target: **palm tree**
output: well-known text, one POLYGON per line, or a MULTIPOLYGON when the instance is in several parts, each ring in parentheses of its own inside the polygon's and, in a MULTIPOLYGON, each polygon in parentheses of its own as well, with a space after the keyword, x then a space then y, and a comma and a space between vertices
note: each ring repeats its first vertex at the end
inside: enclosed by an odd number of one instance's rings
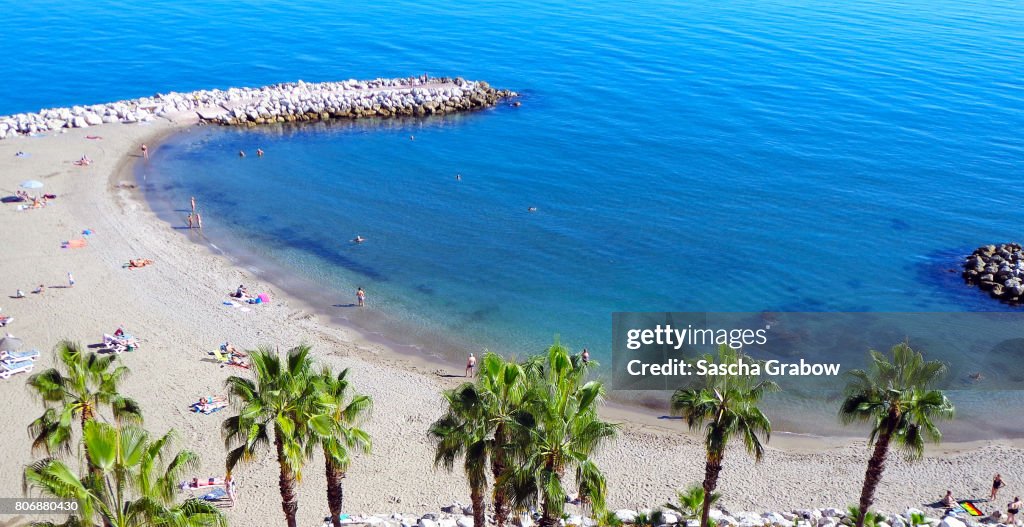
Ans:
POLYGON ((150 527, 170 525, 185 527, 227 526, 226 520, 216 507, 194 498, 178 504, 175 499, 175 483, 198 465, 198 457, 188 450, 172 454, 168 451, 175 438, 173 430, 155 440, 143 429, 130 425, 116 426, 96 421, 89 421, 84 424, 82 441, 89 456, 89 466, 95 468, 80 478, 62 461, 52 458, 42 460, 27 467, 23 476, 25 491, 35 489, 50 497, 74 501, 78 506, 77 513, 62 524, 67 526, 150 527))
POLYGON ((563 481, 566 470, 573 470, 581 502, 590 505, 597 514, 603 511, 606 486, 604 475, 590 458, 600 446, 617 434, 618 425, 599 420, 597 411, 604 394, 603 385, 597 381, 584 382, 589 364, 572 355, 557 341, 548 349, 546 361, 530 360, 525 367, 531 374, 531 411, 536 421, 535 425, 527 431, 528 443, 524 446, 525 456, 521 465, 510 475, 510 487, 515 489, 513 494, 519 506, 528 503, 536 496, 540 497, 542 513, 539 523, 540 527, 551 527, 558 524, 563 515, 566 493, 563 481))
POLYGON ((351 461, 351 451, 356 450, 369 454, 372 445, 370 435, 358 426, 372 408, 372 400, 368 395, 350 394, 347 368, 335 376, 329 369, 324 369, 318 379, 318 403, 320 413, 310 419, 311 432, 322 448, 325 458, 325 469, 327 481, 327 497, 332 523, 336 527, 341 527, 340 514, 343 502, 343 479, 351 461))
POLYGON ((285 360, 276 352, 266 347, 250 352, 250 370, 254 375, 254 379, 236 376, 229 377, 226 382, 230 400, 239 409, 238 414, 225 420, 221 428, 228 452, 225 466, 229 475, 240 462, 250 462, 258 452, 273 441, 280 473, 279 482, 282 504, 288 527, 295 527, 298 503, 295 486, 301 475, 301 470, 308 457, 309 421, 317 400, 315 376, 309 347, 302 345, 289 351, 285 360))
MULTIPOLYGON (((692 520, 700 518, 705 500, 705 489, 701 486, 693 486, 684 491, 677 491, 677 498, 678 504, 667 503, 663 506, 677 515, 679 519, 679 524, 685 525, 687 520, 692 520)), ((713 505, 721 496, 717 493, 713 493, 708 501, 713 505)))
POLYGON ((925 439, 939 443, 942 436, 933 419, 950 419, 954 416, 955 408, 941 390, 931 388, 947 373, 945 365, 937 361, 925 361, 922 354, 912 349, 906 341, 891 348, 892 360, 879 352, 871 349, 868 369, 849 371, 851 379, 847 387, 847 395, 839 409, 839 418, 845 424, 856 422, 868 422, 871 426, 868 443, 875 445, 866 472, 858 507, 862 514, 857 517, 856 527, 863 527, 866 515, 873 503, 874 495, 883 473, 891 443, 902 449, 907 459, 912 461, 922 458, 925 439))
MULTIPOLYGON (((774 382, 759 379, 759 376, 745 375, 739 370, 737 375, 710 375, 695 377, 693 382, 676 390, 671 397, 671 411, 673 415, 682 416, 691 430, 704 429, 706 454, 705 475, 703 483, 704 497, 700 518, 701 527, 707 527, 711 507, 718 481, 727 444, 737 434, 743 441, 747 451, 758 462, 763 458, 764 450, 761 437, 768 443, 772 425, 757 406, 764 394, 778 389, 774 382)), ((738 351, 724 345, 719 347, 717 359, 709 354, 704 357, 705 362, 721 365, 754 364, 754 362, 738 351)))
POLYGON ((471 383, 464 383, 455 389, 444 392, 447 405, 446 413, 431 425, 428 433, 436 441, 434 466, 441 466, 450 471, 454 469, 455 461, 461 457, 470 488, 470 497, 473 510, 474 526, 485 526, 485 505, 484 501, 487 485, 488 451, 489 433, 485 405, 476 386, 471 383))
POLYGON ((485 510, 484 498, 487 487, 487 465, 496 483, 493 495, 496 526, 504 526, 511 509, 506 486, 502 484, 512 460, 523 455, 519 449, 526 430, 532 426, 533 418, 526 407, 529 390, 524 369, 514 361, 507 361, 498 355, 487 352, 482 358, 476 383, 467 383, 444 393, 449 411, 431 426, 430 433, 436 442, 435 464, 451 470, 457 457, 464 457, 464 469, 470 481, 470 489, 475 521, 482 526, 485 510))
POLYGON ((76 420, 83 429, 86 423, 96 418, 102 408, 109 407, 117 421, 137 423, 142 422, 141 409, 135 401, 119 394, 118 385, 129 372, 128 367, 116 364, 116 355, 102 355, 82 350, 79 344, 65 340, 59 343, 55 349, 57 367, 44 370, 29 377, 27 384, 31 392, 41 398, 45 406, 44 414, 30 424, 28 430, 33 439, 32 448, 35 452, 41 450, 51 455, 68 453, 73 445, 73 427, 76 420))
POLYGON ((491 475, 496 483, 493 494, 494 519, 496 527, 504 527, 511 510, 507 485, 496 484, 506 479, 513 462, 523 457, 522 447, 528 440, 527 431, 533 427, 535 420, 529 410, 531 393, 526 371, 521 365, 514 361, 508 361, 495 353, 485 352, 480 364, 477 383, 477 390, 485 407, 484 412, 491 438, 488 446, 491 464, 491 475))

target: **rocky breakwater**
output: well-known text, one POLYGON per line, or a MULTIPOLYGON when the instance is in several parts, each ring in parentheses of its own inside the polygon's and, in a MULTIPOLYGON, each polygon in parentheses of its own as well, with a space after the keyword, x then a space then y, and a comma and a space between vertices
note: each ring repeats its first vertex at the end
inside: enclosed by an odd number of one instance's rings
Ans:
POLYGON ((1020 244, 1014 243, 1007 243, 998 245, 988 245, 978 248, 964 260, 962 276, 968 284, 976 285, 981 289, 988 292, 992 297, 1011 304, 1024 304, 1024 250, 1020 244))
POLYGON ((214 124, 253 126, 266 123, 296 122, 348 118, 412 116, 425 116, 475 110, 494 106, 504 99, 518 96, 515 92, 492 88, 488 83, 457 78, 418 77, 314 83, 301 81, 254 88, 232 88, 224 90, 203 90, 185 93, 172 93, 102 104, 47 109, 36 112, 0 117, 0 140, 25 135, 60 131, 72 128, 85 128, 106 123, 139 123, 161 118, 182 122, 202 122, 214 124))
POLYGON ((255 93, 247 93, 235 100, 221 106, 227 111, 218 114, 200 113, 204 121, 216 124, 254 126, 260 124, 374 117, 427 116, 475 110, 494 106, 504 99, 517 96, 516 92, 494 89, 485 82, 441 78, 428 79, 417 84, 410 84, 408 79, 377 80, 369 82, 349 81, 337 83, 299 83, 280 85, 255 93))

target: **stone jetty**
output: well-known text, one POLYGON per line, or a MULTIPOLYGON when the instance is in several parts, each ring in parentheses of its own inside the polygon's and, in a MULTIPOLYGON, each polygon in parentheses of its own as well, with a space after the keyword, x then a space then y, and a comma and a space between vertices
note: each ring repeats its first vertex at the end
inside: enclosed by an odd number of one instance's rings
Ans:
POLYGON ((47 109, 36 112, 0 117, 0 140, 31 134, 53 132, 71 128, 84 128, 105 123, 137 123, 162 118, 178 121, 193 121, 211 124, 245 126, 273 123, 315 121, 377 117, 425 116, 477 110, 493 106, 505 99, 518 96, 515 92, 493 88, 486 82, 455 78, 420 77, 311 83, 301 81, 254 88, 239 88, 204 90, 185 93, 170 93, 103 104, 47 109))
POLYGON ((964 259, 962 276, 968 284, 976 285, 981 289, 988 292, 992 297, 1011 304, 1024 304, 1024 252, 1021 245, 1016 243, 1007 243, 998 245, 987 245, 979 248, 964 259))

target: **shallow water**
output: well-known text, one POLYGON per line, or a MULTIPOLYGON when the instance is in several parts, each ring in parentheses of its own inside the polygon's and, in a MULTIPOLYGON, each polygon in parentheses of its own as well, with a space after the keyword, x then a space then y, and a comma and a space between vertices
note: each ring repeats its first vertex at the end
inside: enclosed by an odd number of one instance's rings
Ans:
POLYGON ((470 6, 437 0, 388 2, 185 2, 174 0, 138 6, 106 0, 79 6, 45 0, 7 9, 0 31, 18 52, 0 54, 0 66, 19 87, 0 96, 0 113, 198 88, 418 74, 461 75, 523 92, 523 106, 445 118, 238 130, 203 128, 168 140, 145 170, 164 200, 182 204, 197 195, 210 236, 246 253, 251 265, 303 276, 304 285, 344 306, 357 285, 366 287, 373 310, 387 318, 361 321, 375 329, 398 323, 407 342, 446 334, 459 352, 484 347, 519 354, 537 351, 559 333, 564 342, 608 356, 613 311, 946 311, 1007 309, 962 286, 952 272, 958 258, 979 244, 1019 239, 1024 117, 1024 14, 1013 1, 794 1, 493 2, 470 6), (259 147, 268 153, 263 159, 235 155, 259 147), (358 233, 369 240, 359 246, 346 242, 358 233))

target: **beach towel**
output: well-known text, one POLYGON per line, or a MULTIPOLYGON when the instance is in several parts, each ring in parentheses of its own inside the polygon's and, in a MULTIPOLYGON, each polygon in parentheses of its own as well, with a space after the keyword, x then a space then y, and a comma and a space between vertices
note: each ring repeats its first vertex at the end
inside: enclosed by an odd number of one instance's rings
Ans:
POLYGON ((83 248, 87 246, 87 241, 81 238, 79 239, 75 239, 63 242, 62 244, 62 248, 83 248))
POLYGON ((968 501, 961 501, 957 503, 959 503, 960 507, 967 513, 972 516, 978 517, 983 515, 982 511, 975 506, 972 502, 968 501))
POLYGON ((222 488, 217 488, 202 496, 201 495, 201 499, 205 501, 216 501, 221 500, 227 497, 227 492, 222 488))

